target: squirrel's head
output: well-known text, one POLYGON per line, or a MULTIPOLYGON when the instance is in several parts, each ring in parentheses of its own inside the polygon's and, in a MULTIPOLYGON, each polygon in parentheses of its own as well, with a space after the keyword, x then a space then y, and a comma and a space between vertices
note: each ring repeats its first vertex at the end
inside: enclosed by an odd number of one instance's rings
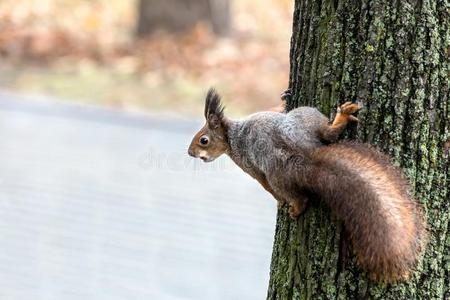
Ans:
POLYGON ((196 158, 200 158, 205 162, 210 162, 226 152, 229 147, 227 136, 227 132, 228 122, 223 112, 224 108, 221 103, 220 95, 212 87, 208 92, 206 98, 204 116, 205 114, 206 123, 193 138, 188 150, 188 154, 196 158))

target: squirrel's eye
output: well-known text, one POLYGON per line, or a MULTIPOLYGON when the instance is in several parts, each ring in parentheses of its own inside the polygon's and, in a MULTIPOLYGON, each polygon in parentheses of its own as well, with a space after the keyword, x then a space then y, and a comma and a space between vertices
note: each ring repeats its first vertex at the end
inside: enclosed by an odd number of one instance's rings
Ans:
POLYGON ((200 144, 206 146, 209 142, 209 141, 208 137, 204 136, 202 136, 199 140, 200 144))

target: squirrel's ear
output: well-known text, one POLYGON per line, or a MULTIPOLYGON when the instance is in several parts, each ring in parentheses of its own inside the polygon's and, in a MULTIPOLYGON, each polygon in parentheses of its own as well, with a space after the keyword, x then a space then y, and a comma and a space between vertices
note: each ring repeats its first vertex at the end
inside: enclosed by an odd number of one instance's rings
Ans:
POLYGON ((205 104, 205 109, 204 114, 209 126, 213 129, 215 129, 219 127, 224 117, 224 108, 221 102, 221 98, 214 88, 210 88, 207 94, 205 104))
POLYGON ((209 128, 214 129, 218 129, 221 125, 221 119, 219 119, 216 115, 210 114, 208 118, 207 117, 207 121, 209 128))

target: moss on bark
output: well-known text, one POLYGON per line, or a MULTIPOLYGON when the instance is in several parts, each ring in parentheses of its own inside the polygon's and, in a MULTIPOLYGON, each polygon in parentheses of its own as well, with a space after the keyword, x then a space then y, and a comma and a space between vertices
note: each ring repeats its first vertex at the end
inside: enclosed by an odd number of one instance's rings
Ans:
POLYGON ((428 220, 429 240, 425 256, 411 280, 398 285, 383 285, 369 281, 364 272, 355 265, 352 253, 344 253, 342 225, 322 203, 313 204, 298 221, 290 220, 285 210, 279 211, 272 259, 268 299, 450 299, 450 262, 449 207, 450 189, 449 158, 444 149, 444 144, 450 137, 450 2, 446 0, 429 1, 343 0, 325 1, 297 0, 295 5, 291 51, 290 86, 293 92, 293 100, 287 105, 290 109, 302 105, 316 106, 329 115, 339 103, 356 98, 364 102, 365 108, 359 115, 361 123, 349 130, 347 137, 374 144, 393 157, 394 162, 402 167, 412 184, 416 197, 424 206, 428 220))

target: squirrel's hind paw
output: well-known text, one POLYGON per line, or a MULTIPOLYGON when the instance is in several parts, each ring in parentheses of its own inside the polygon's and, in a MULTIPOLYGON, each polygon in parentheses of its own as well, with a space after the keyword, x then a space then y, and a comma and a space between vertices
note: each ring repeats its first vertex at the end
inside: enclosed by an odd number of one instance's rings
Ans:
POLYGON ((306 201, 295 200, 291 202, 289 202, 289 207, 288 211, 291 218, 295 220, 303 213, 306 207, 306 201))

